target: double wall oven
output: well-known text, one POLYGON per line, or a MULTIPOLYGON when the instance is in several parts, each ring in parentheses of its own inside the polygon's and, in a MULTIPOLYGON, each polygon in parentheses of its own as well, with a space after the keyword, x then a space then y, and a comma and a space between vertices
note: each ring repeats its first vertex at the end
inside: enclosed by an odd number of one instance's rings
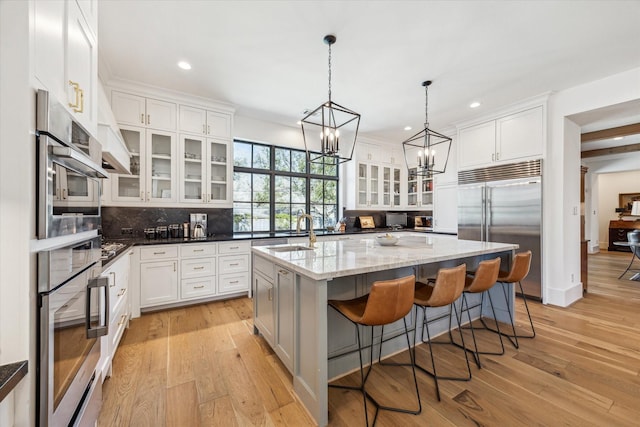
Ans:
POLYGON ((38 307, 37 422, 39 426, 94 426, 102 403, 100 374, 97 368, 100 352, 100 337, 108 333, 108 284, 106 278, 101 278, 101 239, 97 231, 100 225, 100 179, 108 176, 100 165, 100 146, 48 92, 38 90, 36 103, 37 185, 37 234, 45 249, 38 252, 38 307))

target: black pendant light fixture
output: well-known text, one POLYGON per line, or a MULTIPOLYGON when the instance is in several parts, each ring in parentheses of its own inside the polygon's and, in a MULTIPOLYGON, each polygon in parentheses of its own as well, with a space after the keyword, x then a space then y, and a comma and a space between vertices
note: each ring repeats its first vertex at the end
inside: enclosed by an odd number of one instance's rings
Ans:
POLYGON ((304 142, 308 161, 312 163, 337 164, 352 160, 361 115, 332 101, 331 82, 331 47, 336 41, 336 37, 332 35, 325 35, 324 42, 329 46, 328 77, 328 101, 306 115, 301 121, 304 142))
POLYGON ((429 128, 428 111, 428 88, 432 82, 430 81, 425 81, 421 84, 425 89, 425 126, 423 130, 403 142, 402 143, 406 164, 410 174, 431 178, 435 175, 445 172, 449 157, 452 139, 440 133, 434 131, 429 128))

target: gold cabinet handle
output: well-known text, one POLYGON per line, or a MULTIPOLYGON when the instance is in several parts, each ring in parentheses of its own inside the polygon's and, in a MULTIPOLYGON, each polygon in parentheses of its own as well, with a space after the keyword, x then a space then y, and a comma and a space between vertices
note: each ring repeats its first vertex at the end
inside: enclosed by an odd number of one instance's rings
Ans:
POLYGON ((193 252, 202 252, 205 250, 203 249, 193 249, 193 252))
POLYGON ((150 115, 147 115, 147 125, 150 125, 150 115))
POLYGON ((110 287, 115 287, 116 283, 116 273, 114 272, 109 272, 109 276, 110 274, 112 277, 112 285, 111 283, 110 287))
POLYGON ((124 295, 127 291, 127 289, 126 288, 122 288, 117 295, 117 297, 120 297, 124 295))
POLYGON ((144 124, 144 113, 141 113, 141 124, 144 124))
POLYGON ((82 112, 83 108, 83 93, 82 89, 80 89, 79 83, 69 80, 69 85, 73 87, 75 94, 75 103, 68 103, 69 107, 72 108, 74 112, 79 113, 77 112, 82 112))
POLYGON ((143 202, 144 200, 144 191, 141 191, 140 193, 140 197, 143 202))
POLYGON ((271 286, 268 290, 268 300, 271 301, 272 301, 272 288, 271 286))
POLYGON ((203 270, 204 268, 204 266, 198 266, 200 267, 195 267, 192 269, 197 270, 203 270))
POLYGON ((62 200, 66 200, 67 198, 67 190, 68 189, 64 188, 62 190, 62 200))
POLYGON ((202 125, 203 130, 203 134, 206 134, 205 124, 202 125))
POLYGON ((210 125, 208 125, 207 127, 208 131, 207 129, 207 134, 211 134, 210 125))
POLYGON ((193 286, 193 289, 201 289, 205 287, 204 285, 199 285, 201 286, 193 286))
POLYGON ((121 326, 126 322, 127 316, 125 313, 124 315, 122 315, 119 322, 118 321, 118 326, 121 326))
POLYGON ((173 264, 174 270, 172 271, 176 272, 177 270, 177 266, 175 261, 173 264))

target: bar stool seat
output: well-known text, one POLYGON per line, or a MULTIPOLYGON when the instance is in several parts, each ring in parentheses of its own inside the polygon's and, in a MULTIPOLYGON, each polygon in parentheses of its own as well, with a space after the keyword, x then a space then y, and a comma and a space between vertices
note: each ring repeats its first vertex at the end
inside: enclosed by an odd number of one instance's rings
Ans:
MULTIPOLYGON (((365 386, 373 365, 373 349, 374 327, 388 325, 403 318, 408 349, 411 347, 405 315, 409 313, 413 305, 415 284, 415 275, 396 279, 373 282, 370 292, 366 295, 349 300, 329 300, 328 304, 344 317, 352 322, 356 328, 358 349, 360 364, 361 383, 357 387, 329 384, 330 387, 340 388, 360 391, 363 397, 366 425, 369 426, 367 406, 367 399, 371 400, 376 408, 373 424, 375 425, 380 410, 392 411, 417 415, 422 411, 414 362, 413 353, 409 351, 418 407, 414 409, 384 406, 379 404, 375 398, 366 390, 365 386), (362 353, 363 348, 358 325, 367 326, 371 329, 370 359, 368 368, 365 375, 362 353)), ((380 346, 382 345, 383 333, 380 337, 380 346)))
POLYGON ((516 330, 514 319, 514 313, 511 312, 508 295, 506 290, 506 286, 502 286, 503 291, 507 307, 512 329, 512 333, 501 332, 497 329, 487 328, 506 337, 507 337, 515 348, 519 348, 518 338, 534 338, 536 334, 526 299, 521 282, 525 279, 529 272, 532 257, 532 253, 529 249, 528 251, 519 253, 515 255, 510 271, 500 271, 496 281, 505 285, 518 283, 525 308, 527 313, 531 331, 524 334, 518 334, 516 330))
MULTIPOLYGON (((451 319, 451 308, 448 314, 429 319, 427 314, 429 308, 450 306, 456 313, 461 340, 464 346, 464 338, 460 329, 460 322, 454 302, 461 296, 465 283, 466 265, 462 264, 453 268, 443 268, 438 271, 436 278, 428 280, 434 283, 433 287, 421 282, 416 283, 414 302, 417 317, 418 308, 422 308, 422 342, 428 344, 431 358, 431 371, 420 365, 417 361, 415 344, 417 333, 414 333, 414 360, 417 368, 434 378, 436 388, 437 400, 441 401, 438 379, 461 381, 469 381, 471 377, 471 372, 466 350, 464 353, 468 375, 462 377, 437 375, 432 344, 455 344, 452 339, 448 342, 432 342, 429 331, 429 324, 448 317, 451 319)), ((451 330, 451 321, 448 328, 451 330)))
MULTIPOLYGON (((482 308, 485 294, 488 297, 493 316, 496 321, 496 327, 499 332, 499 325, 492 300, 491 295, 488 291, 495 285, 498 277, 500 264, 500 257, 491 260, 481 261, 473 276, 467 276, 465 279, 465 286, 462 295, 462 300, 460 318, 461 319, 464 312, 466 311, 468 319, 468 327, 471 331, 474 347, 473 349, 465 348, 464 343, 457 345, 472 353, 477 366, 481 368, 480 354, 497 355, 503 355, 505 351, 501 333, 498 335, 500 339, 500 351, 479 351, 474 330, 478 328, 473 326, 470 310, 477 307, 482 308), (468 302, 467 295, 481 293, 481 299, 480 303, 470 306, 468 302)), ((494 330, 487 327, 482 317, 482 312, 480 312, 480 319, 484 329, 494 330)), ((450 337, 453 342, 453 337, 450 331, 450 337)))

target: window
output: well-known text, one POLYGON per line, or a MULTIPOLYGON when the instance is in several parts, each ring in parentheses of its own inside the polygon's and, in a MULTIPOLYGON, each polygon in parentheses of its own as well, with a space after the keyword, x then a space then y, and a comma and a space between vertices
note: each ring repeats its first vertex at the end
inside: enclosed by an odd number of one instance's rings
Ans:
MULTIPOLYGON (((308 164, 305 151, 237 140, 234 143, 234 181, 233 228, 234 232, 253 232, 290 231, 296 229, 298 216, 303 213, 310 213, 313 218, 313 227, 318 230, 337 223, 338 207, 338 169, 333 159, 327 158, 324 164, 308 164)), ((306 224, 302 223, 300 228, 306 228, 306 224)))

